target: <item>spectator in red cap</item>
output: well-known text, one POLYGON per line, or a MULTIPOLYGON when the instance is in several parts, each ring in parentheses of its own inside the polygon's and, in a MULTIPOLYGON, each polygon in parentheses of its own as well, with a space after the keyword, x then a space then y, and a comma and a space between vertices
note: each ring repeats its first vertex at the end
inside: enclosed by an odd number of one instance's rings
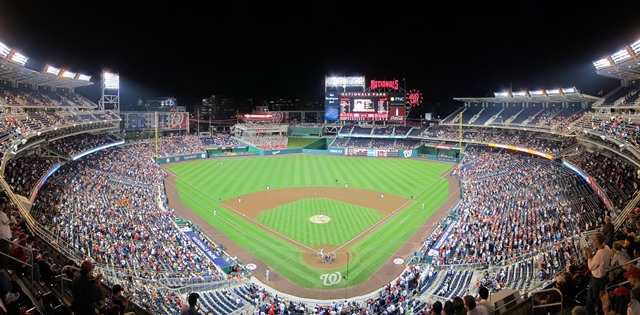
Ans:
POLYGON ((629 282, 629 283, 632 287, 632 289, 635 288, 639 288, 640 290, 640 269, 635 266, 631 266, 623 275, 629 282))
POLYGON ((71 308, 75 315, 96 315, 96 308, 99 302, 102 298, 102 294, 100 288, 100 283, 102 280, 102 274, 95 276, 93 274, 94 265, 88 260, 86 260, 81 264, 80 271, 77 271, 72 282, 72 293, 73 299, 71 308))

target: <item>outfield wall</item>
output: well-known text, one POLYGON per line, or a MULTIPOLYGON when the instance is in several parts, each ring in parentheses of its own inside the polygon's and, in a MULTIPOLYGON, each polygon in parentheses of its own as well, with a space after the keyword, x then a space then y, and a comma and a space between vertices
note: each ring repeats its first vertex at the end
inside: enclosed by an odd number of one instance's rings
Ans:
POLYGON ((418 158, 451 162, 459 162, 459 158, 455 156, 439 154, 441 155, 424 154, 417 150, 391 150, 368 148, 330 148, 325 150, 311 149, 301 149, 263 150, 253 149, 253 151, 250 146, 249 150, 240 152, 228 152, 216 155, 205 153, 196 153, 184 155, 156 158, 157 164, 164 164, 209 158, 229 157, 254 155, 265 156, 284 155, 304 153, 308 154, 331 155, 349 156, 372 157, 388 157, 411 158, 418 158))

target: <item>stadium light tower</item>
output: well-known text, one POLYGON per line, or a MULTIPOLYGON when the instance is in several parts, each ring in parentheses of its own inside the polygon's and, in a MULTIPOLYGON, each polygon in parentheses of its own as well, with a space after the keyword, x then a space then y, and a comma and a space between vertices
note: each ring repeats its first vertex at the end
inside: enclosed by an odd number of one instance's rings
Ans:
POLYGON ((119 91, 119 76, 120 75, 108 72, 103 72, 102 77, 101 88, 102 92, 101 94, 101 98, 99 102, 99 110, 111 110, 115 112, 115 113, 119 113, 120 104, 119 91))

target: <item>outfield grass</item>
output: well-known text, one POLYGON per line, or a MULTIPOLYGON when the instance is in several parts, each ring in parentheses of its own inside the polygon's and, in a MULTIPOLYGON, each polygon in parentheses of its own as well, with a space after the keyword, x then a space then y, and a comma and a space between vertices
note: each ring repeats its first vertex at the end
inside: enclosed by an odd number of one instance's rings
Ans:
MULTIPOLYGON (((448 197, 448 183, 442 176, 454 165, 413 159, 391 158, 368 158, 298 154, 285 156, 214 159, 167 165, 167 169, 178 176, 176 183, 182 201, 195 212, 257 258, 263 261, 279 274, 304 287, 335 289, 364 282, 403 245, 448 197), (218 200, 232 199, 236 196, 264 190, 267 184, 273 189, 294 187, 323 186, 335 187, 336 178, 340 183, 349 182, 349 187, 373 190, 402 196, 407 198, 414 197, 414 202, 350 248, 349 255, 350 266, 336 270, 348 276, 349 282, 343 281, 328 287, 318 278, 328 271, 314 268, 302 261, 302 249, 272 234, 256 228, 254 224, 241 218, 219 206, 218 200), (214 208, 218 215, 212 216, 214 208), (425 203, 425 210, 420 206, 425 203)), ((326 233, 304 233, 300 231, 290 231, 286 219, 278 218, 267 211, 259 217, 259 221, 266 223, 272 228, 295 236, 296 240, 308 245, 336 242, 340 244, 342 239, 349 239, 348 235, 329 238, 326 233)), ((353 205, 339 205, 365 214, 371 209, 360 209, 353 205)), ((370 218, 361 223, 369 226, 380 219, 370 218)), ((310 211, 317 213, 317 205, 309 200, 310 211)), ((290 211, 284 206, 273 213, 290 211)))

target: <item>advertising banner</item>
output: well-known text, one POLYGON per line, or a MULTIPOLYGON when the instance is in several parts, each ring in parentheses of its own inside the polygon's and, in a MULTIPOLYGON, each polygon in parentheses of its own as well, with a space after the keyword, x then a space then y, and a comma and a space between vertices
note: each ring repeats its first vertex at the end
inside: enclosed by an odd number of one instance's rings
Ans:
POLYGON ((339 120, 340 116, 339 115, 339 107, 337 106, 327 106, 329 107, 325 107, 324 118, 325 120, 330 121, 334 121, 339 120))
POLYGON ((192 160, 202 159, 207 157, 206 153, 195 153, 197 154, 192 154, 176 156, 166 157, 161 157, 157 159, 157 163, 160 164, 165 164, 179 162, 185 161, 192 160))
POLYGON ((402 123, 402 125, 405 121, 405 106, 390 106, 389 115, 389 122, 402 123))

